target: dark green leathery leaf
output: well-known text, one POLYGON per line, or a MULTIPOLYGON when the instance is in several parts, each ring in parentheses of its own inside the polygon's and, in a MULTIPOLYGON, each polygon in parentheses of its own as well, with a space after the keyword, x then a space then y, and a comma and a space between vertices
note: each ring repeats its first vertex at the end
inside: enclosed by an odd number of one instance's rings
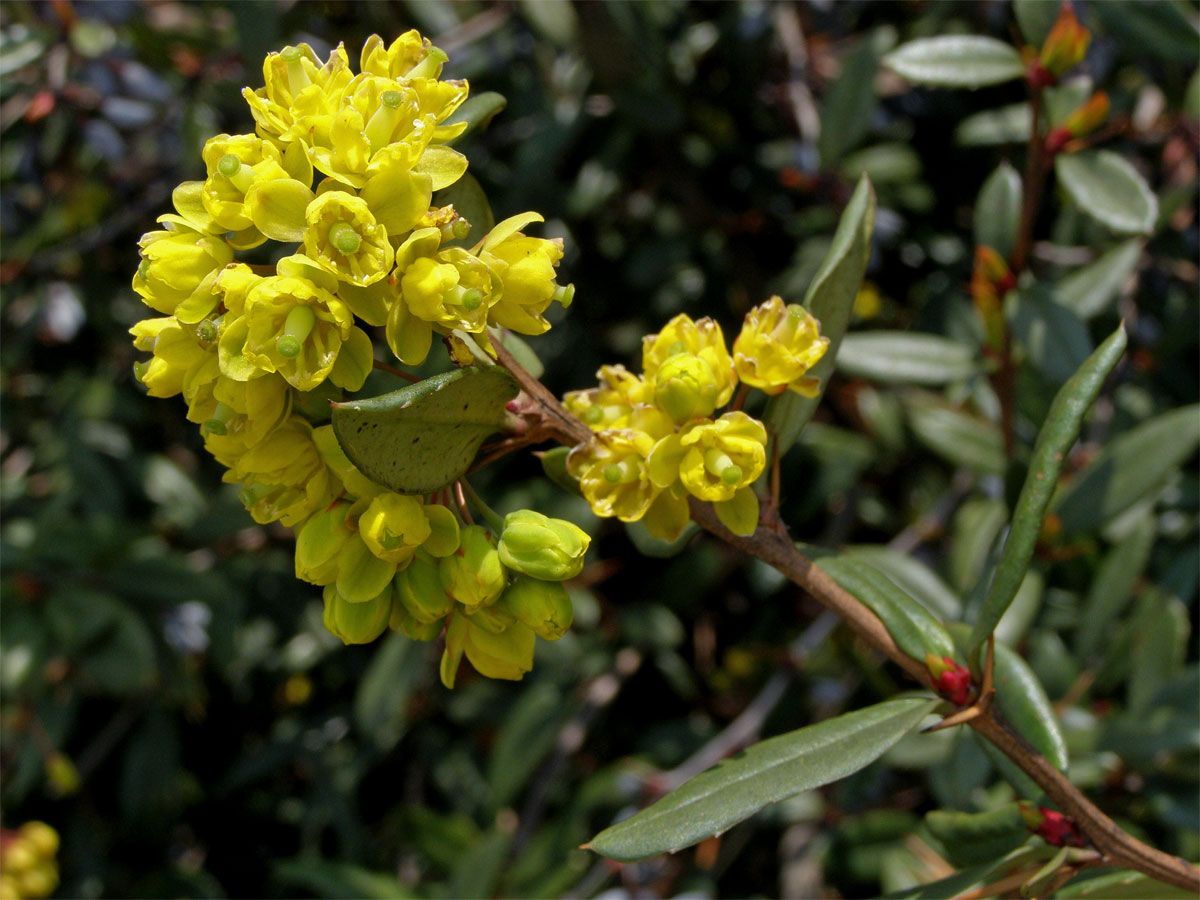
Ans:
POLYGON ((414 385, 374 398, 333 404, 332 422, 335 434, 346 455, 367 477, 399 493, 424 494, 445 487, 466 472, 484 438, 506 427, 506 404, 520 389, 510 374, 498 367, 478 368, 470 367, 434 376, 414 385))
POLYGON ((1043 520, 1067 453, 1076 440, 1085 415, 1125 348, 1126 338, 1123 324, 1091 355, 1075 375, 1070 378, 1056 396, 1036 443, 1028 473, 1013 515, 1012 526, 993 580, 972 633, 969 648, 971 654, 982 645, 1011 603, 1026 574, 1043 520))

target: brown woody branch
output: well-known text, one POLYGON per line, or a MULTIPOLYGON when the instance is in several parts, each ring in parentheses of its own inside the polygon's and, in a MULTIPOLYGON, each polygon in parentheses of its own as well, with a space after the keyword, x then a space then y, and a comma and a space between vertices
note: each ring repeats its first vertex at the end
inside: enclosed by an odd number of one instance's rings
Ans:
MULTIPOLYGON (((1001 720, 993 704, 968 723, 982 736, 994 744, 1032 779, 1082 831, 1108 864, 1130 868, 1184 889, 1200 892, 1200 870, 1182 859, 1157 850, 1124 831, 1084 796, 1067 777, 1001 720)), ((720 523, 711 505, 690 498, 691 517, 706 530, 742 552, 766 562, 845 621, 864 640, 895 663, 923 687, 932 689, 929 674, 923 663, 902 652, 881 621, 870 609, 841 587, 796 548, 776 510, 772 510, 753 535, 746 537, 734 535, 720 523)), ((516 378, 527 395, 540 407, 546 436, 568 446, 592 441, 592 430, 563 407, 556 396, 529 374, 497 340, 494 345, 500 362, 516 378)))

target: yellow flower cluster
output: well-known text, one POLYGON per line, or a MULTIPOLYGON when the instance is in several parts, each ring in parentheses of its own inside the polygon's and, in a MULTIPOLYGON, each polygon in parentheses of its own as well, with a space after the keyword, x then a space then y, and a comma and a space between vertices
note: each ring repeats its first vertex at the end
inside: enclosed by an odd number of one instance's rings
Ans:
POLYGON ((224 479, 240 485, 240 499, 258 523, 278 522, 297 529, 296 575, 325 588, 326 622, 345 642, 371 641, 388 626, 429 640, 433 619, 414 622, 402 603, 392 604, 395 577, 417 561, 453 559, 469 542, 452 511, 431 498, 401 496, 369 481, 347 460, 328 426, 330 400, 360 389, 375 364, 374 329, 406 366, 424 362, 435 334, 466 333, 487 350, 489 325, 537 335, 551 327, 544 314, 554 300, 569 306, 574 290, 555 281, 563 242, 528 236, 521 230, 543 217, 529 212, 501 222, 471 248, 462 245, 472 226, 451 206, 434 206, 434 192, 456 183, 467 169, 466 157, 448 145, 469 126, 450 119, 468 96, 467 82, 439 78, 446 55, 412 30, 387 45, 376 35, 366 41, 356 75, 341 45, 323 63, 305 43, 268 54, 263 66, 264 87, 243 92, 257 126, 255 134, 217 135, 204 146, 205 180, 182 183, 173 193, 174 212, 159 217, 163 229, 144 234, 133 289, 158 316, 133 325, 134 346, 151 357, 135 365, 135 375, 153 397, 184 396, 189 420, 200 425, 206 449, 227 469, 224 479), (275 261, 271 266, 248 265, 236 256, 270 242, 275 261))
POLYGON ((563 402, 596 433, 591 441, 572 448, 566 464, 597 516, 615 516, 625 522, 642 520, 652 535, 670 541, 677 539, 689 520, 688 495, 713 504, 718 517, 734 534, 749 535, 758 527, 758 499, 751 487, 766 466, 767 431, 762 423, 737 409, 715 417, 716 411, 729 403, 739 382, 773 395, 789 389, 806 396, 816 396, 820 382, 807 372, 824 354, 830 340, 820 336, 817 321, 803 308, 774 297, 749 312, 729 354, 720 326, 708 317, 695 321, 683 313, 670 321, 659 334, 643 338, 643 375, 635 375, 619 365, 600 368, 597 388, 567 393, 563 402))
POLYGON ((59 836, 55 829, 43 822, 33 821, 26 823, 14 832, 5 830, 0 833, 0 900, 19 900, 48 897, 57 887, 59 879, 55 858, 59 847, 59 836))

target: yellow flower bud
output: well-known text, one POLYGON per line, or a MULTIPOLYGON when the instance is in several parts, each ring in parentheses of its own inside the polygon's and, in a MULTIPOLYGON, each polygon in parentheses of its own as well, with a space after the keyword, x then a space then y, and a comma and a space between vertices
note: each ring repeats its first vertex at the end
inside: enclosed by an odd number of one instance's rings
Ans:
POLYGON ((374 597, 362 602, 350 602, 339 593, 335 585, 327 585, 324 590, 324 623, 327 629, 346 644, 361 644, 373 641, 387 628, 392 606, 392 591, 390 583, 386 589, 374 597))
POLYGON ((438 561, 424 552, 418 552, 410 564, 396 575, 394 582, 397 600, 417 624, 424 625, 441 622, 455 607, 455 599, 448 594, 442 585, 438 561))
POLYGON ((582 529, 567 521, 551 518, 535 511, 525 509, 506 515, 498 549, 501 561, 507 568, 539 580, 560 581, 575 577, 582 569, 590 538, 582 529))
POLYGON ((443 588, 470 613, 496 601, 505 585, 505 572, 491 535, 481 526, 473 525, 462 529, 460 547, 456 552, 440 561, 439 572, 443 588))
POLYGON ((418 499, 386 491, 373 498, 359 520, 359 532, 370 551, 379 558, 398 565, 403 565, 415 555, 417 549, 431 534, 430 526, 421 503, 418 499))
POLYGON ((254 90, 247 88, 242 91, 261 134, 276 138, 285 143, 303 141, 327 144, 335 111, 345 88, 353 76, 345 49, 340 45, 334 49, 323 65, 306 43, 268 54, 263 65, 264 87, 254 90))
POLYGON ((780 297, 774 296, 749 312, 734 345, 734 360, 738 376, 744 382, 769 394, 778 394, 788 388, 805 396, 816 396, 820 383, 805 374, 825 355, 830 339, 819 335, 818 321, 801 306, 794 304, 785 305, 780 297))
POLYGON ((683 352, 667 358, 660 366, 655 377, 654 400, 656 405, 665 412, 677 423, 708 416, 715 410, 719 387, 709 364, 699 357, 683 352))
POLYGON ((19 830, 21 838, 33 847, 42 859, 49 859, 54 857, 59 849, 60 841, 57 831, 46 823, 39 821, 31 821, 22 825, 19 830))
POLYGON ((139 379, 152 397, 171 397, 191 388, 191 378, 211 355, 211 350, 205 348, 193 328, 186 327, 174 317, 143 320, 129 329, 134 338, 135 349, 153 352, 153 357, 139 375, 139 379))
POLYGON ((147 305, 161 313, 178 316, 183 322, 194 323, 200 321, 217 306, 219 299, 213 292, 213 285, 221 269, 231 262, 233 254, 229 246, 217 237, 205 234, 178 222, 172 222, 169 229, 146 233, 140 240, 142 261, 135 273, 132 286, 147 305))
MULTIPOLYGON (((556 283, 555 269, 563 255, 562 239, 551 240, 526 236, 519 231, 507 235, 497 242, 486 241, 480 255, 497 275, 501 283, 500 299, 488 314, 492 322, 516 332, 533 335, 544 333, 551 327, 543 314, 555 299, 565 307, 570 305, 574 294, 573 286, 561 287, 556 283)), ((500 223, 494 231, 499 231, 505 223, 500 223)))
POLYGON ((338 557, 346 543, 354 535, 346 520, 350 504, 338 502, 326 509, 317 512, 297 528, 294 566, 296 578, 315 584, 322 585, 332 584, 336 579, 338 568, 338 557))
POLYGON ((548 640, 558 640, 569 628, 573 618, 573 609, 568 592, 561 582, 551 582, 518 575, 501 596, 497 604, 539 636, 548 640))
POLYGON ((666 324, 659 334, 643 337, 643 371, 647 382, 656 380, 661 366, 670 358, 681 353, 688 353, 701 359, 709 365, 716 388, 715 408, 723 406, 731 399, 736 380, 733 364, 720 327, 715 321, 707 317, 694 321, 685 314, 679 314, 666 324))
POLYGON ((247 450, 223 476, 226 482, 244 482, 238 496, 254 519, 261 524, 277 520, 290 527, 302 521, 317 510, 328 506, 340 487, 332 477, 312 439, 312 428, 305 422, 294 415, 254 447, 247 450))
POLYGON ((459 663, 464 653, 475 669, 485 677, 518 681, 532 668, 535 634, 530 628, 516 621, 500 633, 494 633, 461 613, 453 616, 447 629, 446 644, 441 667, 442 682, 448 688, 453 688, 459 663))

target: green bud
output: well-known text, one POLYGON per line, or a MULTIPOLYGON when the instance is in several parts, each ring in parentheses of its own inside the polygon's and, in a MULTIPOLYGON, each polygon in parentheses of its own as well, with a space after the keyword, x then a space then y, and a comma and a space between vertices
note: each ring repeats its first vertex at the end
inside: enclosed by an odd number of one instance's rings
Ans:
POLYGON ((710 366, 703 359, 688 353, 678 353, 668 358, 660 367, 655 377, 655 404, 678 423, 711 415, 715 409, 717 393, 717 385, 710 366))
POLYGON ((419 623, 406 609, 397 596, 393 601, 389 623, 390 629, 401 633, 412 640, 423 642, 428 642, 437 638, 441 633, 445 622, 440 619, 427 624, 419 623))
POLYGON ((567 457, 570 451, 569 447, 557 447, 539 454, 543 471, 549 479, 562 488, 577 495, 582 495, 578 480, 569 473, 566 466, 567 457))
POLYGON ((507 515, 498 548, 501 561, 509 569, 545 581, 560 581, 577 576, 583 567, 585 554, 591 538, 581 529, 569 522, 550 518, 532 510, 521 510, 507 515))
POLYGON ((541 637, 548 640, 557 640, 567 631, 573 621, 573 607, 566 588, 560 583, 543 581, 518 575, 505 591, 497 604, 541 637))
POLYGON ((341 596, 334 585, 327 585, 324 590, 324 623, 327 629, 346 644, 359 644, 368 643, 379 637, 387 627, 391 613, 393 595, 390 583, 385 590, 370 600, 356 603, 348 601, 341 596))
POLYGON ((441 582, 438 561, 423 551, 418 551, 407 567, 397 573, 394 582, 398 601, 412 618, 421 625, 439 622, 454 608, 454 599, 448 595, 441 582))
POLYGON ((483 606, 490 605, 498 598, 506 583, 504 568, 490 534, 482 526, 474 525, 462 529, 460 537, 460 545, 457 551, 439 562, 439 576, 443 588, 471 614, 483 606))

